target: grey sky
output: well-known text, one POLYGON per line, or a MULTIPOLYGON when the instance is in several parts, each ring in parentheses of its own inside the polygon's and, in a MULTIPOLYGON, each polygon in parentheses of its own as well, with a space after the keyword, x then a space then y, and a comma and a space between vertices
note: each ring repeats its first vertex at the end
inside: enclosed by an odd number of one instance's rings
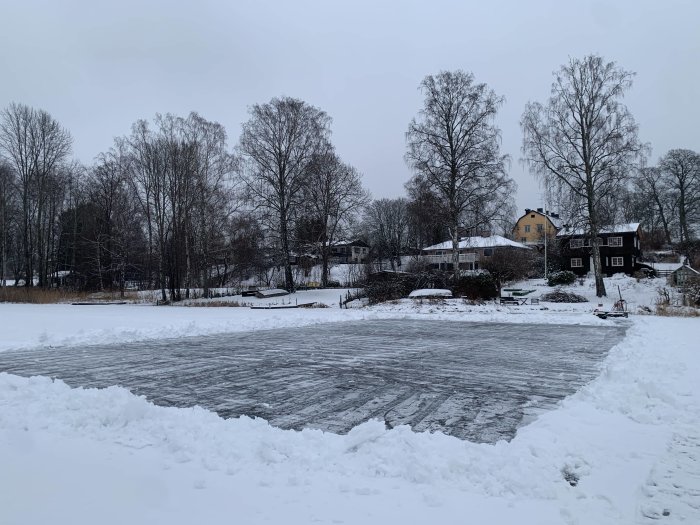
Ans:
POLYGON ((425 75, 458 68, 470 71, 507 99, 497 119, 503 135, 503 151, 512 157, 511 174, 518 184, 517 208, 540 206, 538 185, 520 163, 520 117, 527 100, 546 100, 554 71, 571 56, 598 53, 637 73, 635 84, 626 101, 640 125, 640 138, 652 144, 652 162, 672 147, 700 150, 700 88, 700 1, 537 1, 422 2, 324 1, 195 2, 122 0, 118 1, 0 1, 0 107, 14 101, 45 109, 73 133, 75 156, 86 163, 111 146, 113 137, 126 134, 137 118, 152 118, 156 112, 186 115, 191 109, 226 126, 231 147, 236 143, 249 106, 280 95, 296 96, 326 111, 333 119, 333 138, 340 155, 363 172, 365 184, 376 197, 398 197, 411 174, 404 162, 406 126, 421 107, 422 98, 416 87, 425 75))

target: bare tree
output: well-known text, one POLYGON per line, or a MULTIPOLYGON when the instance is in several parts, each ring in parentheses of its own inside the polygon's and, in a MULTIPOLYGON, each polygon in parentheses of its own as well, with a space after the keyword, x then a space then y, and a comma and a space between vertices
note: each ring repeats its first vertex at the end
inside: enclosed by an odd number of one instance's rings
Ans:
POLYGON ((219 242, 228 217, 232 211, 232 190, 231 177, 236 159, 227 151, 225 130, 219 123, 208 121, 192 112, 186 119, 169 114, 156 116, 154 131, 146 121, 139 121, 133 126, 131 135, 126 142, 130 151, 132 171, 130 181, 146 222, 149 250, 149 268, 157 262, 156 285, 161 289, 161 300, 171 299, 176 301, 181 299, 183 287, 187 298, 193 285, 198 282, 207 292, 211 276, 211 269, 218 259, 213 245, 219 242))
POLYGON ((597 297, 606 295, 601 266, 599 233, 602 227, 601 213, 605 200, 620 188, 642 157, 646 147, 637 139, 638 128, 629 110, 620 100, 632 84, 633 74, 620 68, 613 62, 606 63, 600 56, 591 55, 580 59, 572 59, 555 74, 550 98, 545 105, 535 102, 528 103, 521 121, 524 159, 534 173, 540 176, 548 184, 563 187, 575 198, 585 205, 584 215, 591 240, 597 297))
POLYGON ((661 158, 659 165, 664 181, 671 193, 677 214, 678 224, 679 241, 682 247, 692 240, 694 229, 690 226, 700 222, 700 155, 692 150, 684 149, 673 149, 661 158))
POLYGON ((495 249, 490 257, 486 257, 482 259, 482 268, 488 271, 496 284, 500 296, 503 284, 512 281, 522 279, 527 277, 534 271, 535 263, 535 251, 528 249, 506 247, 495 249))
POLYGON ((396 271, 396 265, 401 265, 400 256, 407 243, 409 222, 408 201, 404 197, 395 199, 381 199, 373 201, 367 208, 364 219, 365 227, 372 245, 380 258, 388 258, 392 269, 396 271))
POLYGON ((192 242, 188 242, 187 261, 188 285, 198 273, 205 296, 208 296, 211 278, 211 270, 217 261, 216 246, 222 232, 226 227, 228 220, 237 208, 237 199, 234 193, 233 174, 238 160, 228 151, 226 131, 222 125, 216 122, 208 121, 193 111, 186 120, 181 120, 182 132, 187 141, 195 146, 193 163, 194 175, 193 189, 194 193, 194 205, 189 213, 189 224, 191 232, 192 242))
POLYGON ((12 166, 17 174, 22 216, 21 240, 24 259, 25 286, 32 286, 36 269, 39 286, 48 286, 48 254, 46 250, 56 222, 57 204, 62 186, 57 179, 60 166, 67 158, 71 151, 72 139, 69 133, 45 111, 37 110, 25 105, 13 103, 0 114, 0 152, 12 166))
POLYGON ((439 243, 444 239, 446 230, 446 221, 444 215, 444 210, 441 202, 424 179, 417 177, 412 177, 405 185, 409 201, 408 207, 409 219, 409 244, 414 248, 421 249, 427 246, 439 243))
POLYGON ((424 78, 420 88, 425 95, 424 105, 417 119, 412 119, 407 133, 408 151, 406 157, 409 164, 440 200, 444 209, 452 242, 452 261, 455 277, 459 277, 459 254, 460 228, 466 227, 475 229, 490 223, 512 191, 514 185, 506 172, 508 157, 500 154, 500 131, 493 121, 503 100, 484 84, 477 84, 472 74, 461 71, 447 72, 424 78))
POLYGON ((322 286, 328 286, 329 261, 331 249, 343 227, 351 223, 364 206, 368 204, 370 197, 368 193, 362 186, 360 175, 355 168, 343 163, 329 145, 326 151, 313 156, 309 166, 308 180, 305 189, 305 203, 314 222, 318 225, 318 229, 315 241, 319 249, 322 263, 322 286))
POLYGON ((269 103, 253 106, 250 110, 250 119, 244 124, 239 144, 239 150, 243 156, 242 177, 251 200, 257 208, 264 208, 267 217, 274 221, 274 228, 278 233, 280 253, 285 271, 285 287, 290 291, 295 290, 290 258, 292 225, 293 216, 300 203, 307 180, 309 164, 315 154, 321 152, 328 140, 330 119, 325 112, 300 100, 286 97, 272 99, 269 103))
POLYGON ((14 212, 14 195, 15 181, 14 172, 8 163, 0 160, 0 287, 5 287, 7 282, 8 268, 8 259, 11 249, 11 245, 16 229, 16 216, 14 212))
POLYGON ((658 167, 643 167, 634 178, 633 189, 639 217, 647 217, 646 229, 652 234, 659 225, 663 233, 664 240, 669 246, 672 242, 672 224, 675 214, 675 203, 662 172, 658 167))

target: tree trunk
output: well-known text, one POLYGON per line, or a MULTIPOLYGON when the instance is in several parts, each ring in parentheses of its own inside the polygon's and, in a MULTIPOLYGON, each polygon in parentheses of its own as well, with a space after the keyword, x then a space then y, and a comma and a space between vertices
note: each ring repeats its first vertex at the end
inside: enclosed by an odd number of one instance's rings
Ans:
POLYGON ((282 249, 282 254, 284 259, 285 279, 285 289, 292 294, 294 291, 294 283, 292 269, 290 259, 291 255, 289 247, 287 218, 285 212, 280 212, 280 230, 282 249))
POLYGON ((597 297, 607 296, 602 273, 602 266, 600 252, 600 242, 597 231, 596 233, 591 232, 592 238, 591 243, 594 269, 596 292, 597 297))
POLYGON ((455 283, 459 279, 460 275, 459 260, 459 237, 458 226, 457 221, 453 221, 452 226, 452 257, 453 271, 455 283))
POLYGON ((324 288, 328 286, 329 260, 329 246, 324 242, 321 249, 322 265, 322 273, 321 284, 324 288))

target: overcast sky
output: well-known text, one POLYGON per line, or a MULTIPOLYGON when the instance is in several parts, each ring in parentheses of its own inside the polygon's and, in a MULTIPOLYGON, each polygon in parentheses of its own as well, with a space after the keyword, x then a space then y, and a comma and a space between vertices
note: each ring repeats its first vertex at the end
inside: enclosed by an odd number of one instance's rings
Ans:
POLYGON ((520 117, 527 100, 544 101, 549 93, 553 71, 570 58, 595 52, 638 74, 626 101, 639 123, 641 139, 652 144, 652 163, 670 148, 681 147, 700 150, 700 1, 564 1, 426 1, 422 2, 338 1, 131 1, 0 1, 0 108, 14 101, 47 110, 74 135, 74 155, 86 164, 111 146, 113 137, 127 134, 134 120, 153 117, 157 112, 184 115, 193 110, 226 126, 232 148, 236 143, 249 106, 282 95, 300 98, 326 111, 333 119, 333 141, 343 159, 359 168, 374 198, 402 196, 410 173, 404 161, 405 130, 423 103, 417 87, 424 76, 448 69, 465 69, 507 99, 496 120, 502 131, 502 149, 512 157, 511 174, 518 185, 517 208, 541 206, 538 185, 520 162, 520 117))

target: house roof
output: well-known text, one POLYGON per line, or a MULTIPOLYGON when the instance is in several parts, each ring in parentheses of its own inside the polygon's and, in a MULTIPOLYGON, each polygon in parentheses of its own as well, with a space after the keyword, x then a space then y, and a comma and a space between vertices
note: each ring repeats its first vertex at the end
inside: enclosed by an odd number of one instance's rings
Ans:
MULTIPOLYGON (((626 224, 620 224, 601 227, 600 234, 635 233, 639 228, 641 223, 628 223, 626 224)), ((557 233, 557 237, 564 237, 578 235, 586 235, 589 233, 583 228, 566 228, 557 233)))
POLYGON ((554 227, 558 229, 561 229, 563 225, 563 221, 561 217, 555 217, 550 214, 542 212, 532 209, 530 209, 525 213, 518 218, 517 223, 521 219, 531 214, 537 214, 544 217, 548 218, 554 227))
POLYGON ((675 273, 681 270, 689 270, 695 274, 700 275, 700 272, 696 270, 688 265, 683 265, 681 266, 672 272, 673 273, 675 273))
MULTIPOLYGON (((512 247, 530 249, 530 247, 498 235, 493 235, 488 237, 483 237, 479 236, 473 237, 465 237, 461 239, 458 245, 459 249, 472 248, 484 248, 507 247, 512 247)), ((423 251, 452 249, 452 241, 448 240, 438 244, 424 248, 423 251)))
POLYGON ((365 242, 361 240, 357 239, 358 240, 340 240, 336 241, 333 245, 334 247, 345 246, 354 246, 369 247, 369 245, 365 242))

